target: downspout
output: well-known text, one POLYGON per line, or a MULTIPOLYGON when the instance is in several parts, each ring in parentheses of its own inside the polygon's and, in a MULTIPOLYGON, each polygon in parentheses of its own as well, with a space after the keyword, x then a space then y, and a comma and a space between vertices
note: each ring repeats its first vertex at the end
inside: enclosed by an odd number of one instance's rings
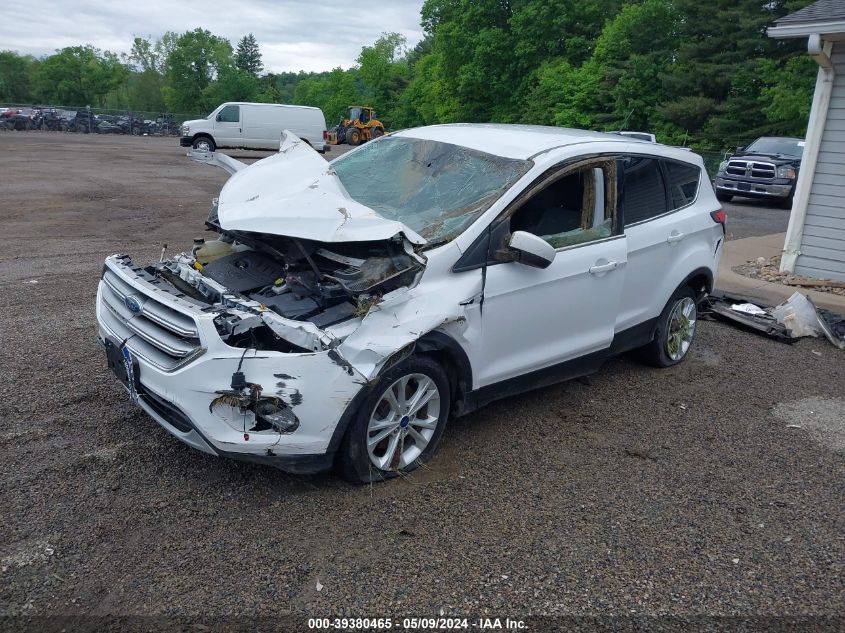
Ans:
POLYGON ((808 52, 818 64, 819 68, 808 125, 802 161, 798 177, 780 265, 780 272, 794 272, 796 261, 801 253, 800 249, 803 235, 809 199, 831 98, 835 72, 831 57, 833 41, 823 42, 819 34, 812 34, 808 40, 808 52))

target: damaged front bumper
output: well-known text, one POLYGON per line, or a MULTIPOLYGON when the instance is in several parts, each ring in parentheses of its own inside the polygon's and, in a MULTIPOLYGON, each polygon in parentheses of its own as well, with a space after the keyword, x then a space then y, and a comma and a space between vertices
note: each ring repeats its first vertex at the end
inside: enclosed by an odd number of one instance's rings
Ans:
MULTIPOLYGON (((166 291, 151 280, 125 256, 108 257, 97 293, 97 315, 100 342, 104 347, 117 346, 119 356, 112 350, 109 364, 125 366, 114 370, 129 375, 123 380, 133 400, 172 435, 206 453, 269 464, 291 472, 315 472, 329 467, 357 397, 362 397, 367 381, 333 348, 329 334, 313 344, 313 351, 282 352, 232 347, 221 339, 214 321, 219 312, 166 291), (256 404, 269 402, 285 413, 293 431, 263 424, 256 413, 256 404), (244 388, 235 391, 234 376, 242 373, 244 388)), ((291 335, 303 335, 301 323, 290 321, 291 335)), ((277 327, 286 327, 285 320, 276 317, 277 327)))

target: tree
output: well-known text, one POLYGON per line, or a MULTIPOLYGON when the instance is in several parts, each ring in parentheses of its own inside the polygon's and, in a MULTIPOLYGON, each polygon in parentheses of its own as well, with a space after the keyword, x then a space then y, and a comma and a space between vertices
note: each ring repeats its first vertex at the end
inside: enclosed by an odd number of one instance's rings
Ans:
POLYGON ((199 110, 209 110, 219 104, 205 100, 206 90, 222 70, 226 69, 232 65, 232 48, 228 41, 203 29, 198 28, 175 37, 172 48, 166 58, 163 91, 164 99, 168 109, 175 112, 195 112, 199 110))
POLYGON ((34 75, 35 92, 42 101, 72 106, 92 105, 97 106, 102 105, 106 94, 118 87, 128 77, 128 69, 121 63, 116 55, 108 51, 103 52, 96 48, 88 45, 64 48, 43 60, 34 75))
POLYGON ((372 46, 363 47, 357 60, 359 65, 358 76, 366 88, 365 92, 371 102, 366 105, 374 106, 379 116, 389 123, 394 117, 394 113, 402 93, 408 84, 409 70, 405 57, 407 52, 405 37, 397 33, 384 33, 372 46))
POLYGON ((256 40, 253 34, 249 33, 239 41, 235 55, 235 65, 241 70, 256 76, 263 70, 262 57, 256 40))
POLYGON ((24 103, 33 101, 32 88, 32 76, 36 69, 39 62, 30 56, 22 56, 13 51, 0 51, 0 101, 16 103, 24 103))
POLYGON ((257 101, 260 93, 259 79, 252 74, 230 65, 221 69, 216 80, 209 84, 203 92, 203 101, 210 107, 228 101, 241 101, 252 102, 257 101))

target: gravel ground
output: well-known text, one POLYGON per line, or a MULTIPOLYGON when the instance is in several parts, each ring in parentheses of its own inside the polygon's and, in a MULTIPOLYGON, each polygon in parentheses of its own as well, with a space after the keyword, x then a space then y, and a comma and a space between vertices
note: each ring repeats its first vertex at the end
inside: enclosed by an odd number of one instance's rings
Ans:
POLYGON ((687 362, 670 370, 648 369, 624 358, 612 362, 589 381, 563 384, 499 402, 450 425, 433 463, 409 477, 380 485, 353 488, 334 476, 294 477, 268 468, 213 458, 182 445, 126 400, 95 343, 94 298, 103 256, 121 250, 141 260, 157 258, 162 241, 177 249, 189 247, 225 177, 224 171, 188 163, 173 139, 9 133, 1 136, 0 216, 6 237, 0 260, 0 407, 3 486, 0 490, 0 615, 140 615, 281 617, 291 614, 374 616, 480 614, 843 616, 845 552, 842 428, 845 423, 845 357, 822 339, 785 345, 717 323, 701 321, 696 347, 687 362))

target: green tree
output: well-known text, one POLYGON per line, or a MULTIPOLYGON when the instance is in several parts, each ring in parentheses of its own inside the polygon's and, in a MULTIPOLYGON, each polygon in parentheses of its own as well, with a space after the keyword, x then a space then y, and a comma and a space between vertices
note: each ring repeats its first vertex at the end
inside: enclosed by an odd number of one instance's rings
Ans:
POLYGON ((237 46, 234 59, 236 67, 247 73, 257 76, 263 69, 262 57, 256 40, 253 34, 251 33, 242 37, 237 46))
POLYGON ((119 60, 117 55, 108 51, 103 52, 96 48, 88 45, 64 48, 45 58, 39 65, 34 75, 35 93, 41 101, 73 106, 81 106, 86 105, 101 106, 107 94, 121 85, 127 76, 129 71, 119 60))
POLYGON ((330 126, 344 114, 348 106, 363 100, 363 96, 359 90, 359 83, 356 69, 345 70, 336 68, 328 73, 315 74, 298 82, 295 89, 293 103, 303 105, 307 105, 321 108, 330 126))
POLYGON ((168 109, 175 112, 187 112, 206 111, 219 104, 206 100, 206 90, 219 74, 233 65, 231 44, 225 39, 214 35, 206 30, 198 28, 177 36, 166 58, 163 91, 164 99, 168 109))
POLYGON ((406 38, 398 33, 385 33, 371 46, 362 48, 358 58, 358 77, 365 88, 364 92, 370 102, 362 105, 370 105, 375 108, 379 117, 389 125, 396 117, 396 111, 402 94, 408 84, 409 76, 409 68, 405 57, 407 53, 406 38))
POLYGON ((203 92, 203 101, 210 108, 227 101, 242 101, 253 102, 257 101, 260 94, 260 86, 258 78, 252 74, 235 67, 224 67, 219 73, 217 79, 208 85, 203 92))
POLYGON ((38 66, 39 62, 30 56, 24 56, 12 51, 0 51, 0 101, 16 103, 25 103, 33 101, 32 86, 32 76, 38 66))

